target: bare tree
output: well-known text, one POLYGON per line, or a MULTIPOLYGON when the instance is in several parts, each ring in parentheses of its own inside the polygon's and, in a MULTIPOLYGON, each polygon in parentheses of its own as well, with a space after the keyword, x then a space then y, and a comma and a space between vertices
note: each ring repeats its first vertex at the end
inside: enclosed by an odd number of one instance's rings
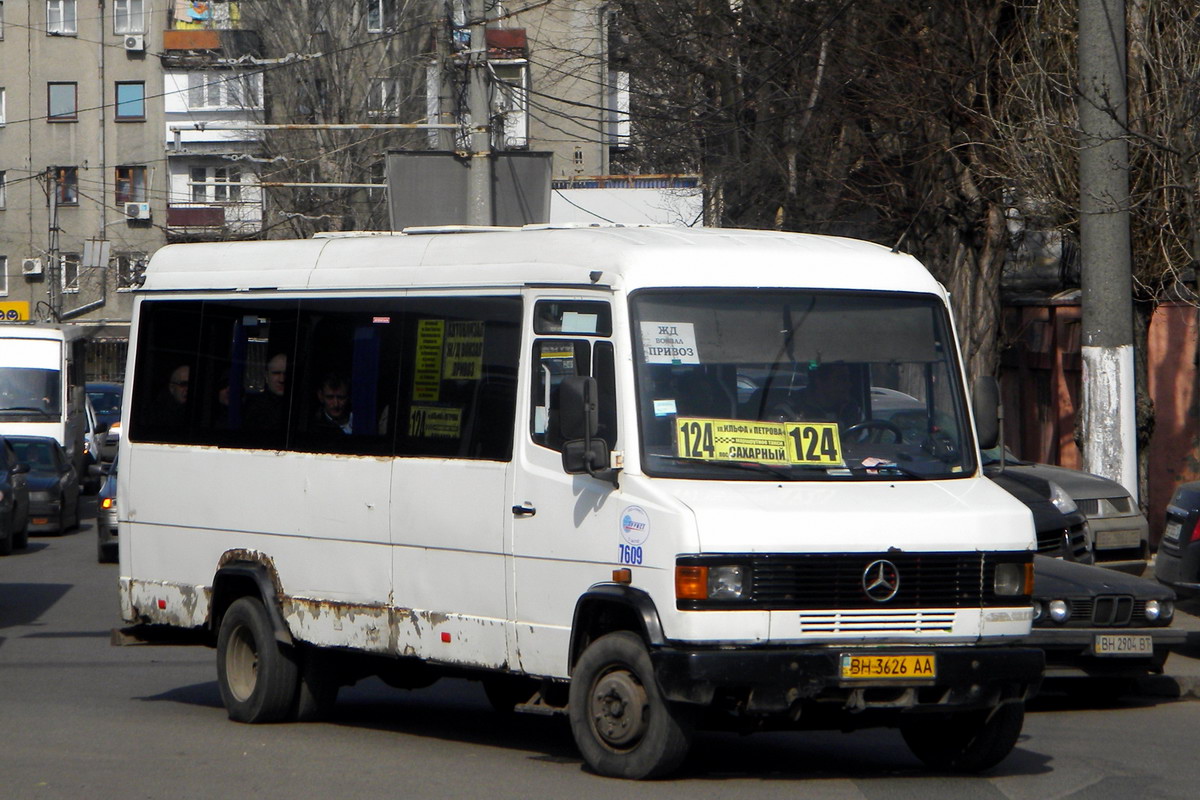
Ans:
POLYGON ((994 170, 991 152, 995 147, 994 109, 1003 94, 999 57, 1014 22, 1012 4, 1003 0, 878 1, 874 2, 750 0, 626 0, 618 3, 630 41, 636 93, 636 145, 625 165, 634 169, 661 160, 701 171, 710 202, 709 223, 852 234, 902 248, 918 255, 958 298, 960 336, 972 374, 992 374, 997 362, 1000 272, 1006 255, 1005 198, 1007 181, 994 170))
MULTIPOLYGON (((446 21, 439 3, 428 0, 387 0, 381 3, 350 0, 252 0, 241 4, 243 27, 259 31, 270 63, 264 64, 270 123, 339 124, 421 122, 425 114, 425 79, 431 30, 446 21)), ((267 183, 383 184, 383 161, 387 150, 426 146, 425 134, 410 131, 309 129, 265 131, 260 179, 267 183)), ((268 187, 268 235, 309 236, 313 231, 380 229, 388 226, 386 192, 353 187, 268 187)))

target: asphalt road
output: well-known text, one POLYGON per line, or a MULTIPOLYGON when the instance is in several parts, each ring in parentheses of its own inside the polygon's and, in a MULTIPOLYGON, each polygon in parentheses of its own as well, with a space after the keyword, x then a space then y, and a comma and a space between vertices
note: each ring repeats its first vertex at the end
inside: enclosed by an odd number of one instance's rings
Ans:
POLYGON ((597 777, 584 770, 562 719, 521 716, 506 719, 492 712, 477 684, 449 680, 417 692, 394 691, 373 680, 343 691, 334 719, 326 723, 249 726, 227 721, 216 687, 213 650, 193 647, 111 647, 108 632, 118 624, 115 565, 96 564, 94 531, 89 520, 83 531, 62 537, 33 539, 29 550, 0 560, 0 800, 260 797, 297 799, 378 797, 531 798, 543 797, 609 798, 617 791, 658 798, 737 797, 869 798, 875 800, 962 798, 1195 798, 1194 734, 1200 703, 1147 697, 1106 706, 1077 691, 1040 698, 1031 709, 1019 748, 993 772, 979 777, 936 775, 923 770, 894 731, 737 735, 701 734, 687 763, 676 779, 636 787, 597 777))

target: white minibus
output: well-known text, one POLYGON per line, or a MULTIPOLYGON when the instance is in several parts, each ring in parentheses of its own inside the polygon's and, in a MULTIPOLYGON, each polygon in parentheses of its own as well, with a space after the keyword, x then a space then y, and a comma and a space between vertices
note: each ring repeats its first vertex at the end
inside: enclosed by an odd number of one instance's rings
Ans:
POLYGON ((155 253, 135 303, 118 481, 120 596, 126 635, 147 640, 184 632, 215 646, 219 689, 230 718, 249 723, 313 718, 328 710, 340 687, 374 674, 396 687, 422 687, 444 674, 478 679, 498 709, 566 713, 584 762, 599 774, 631 778, 662 776, 680 764, 697 729, 898 727, 915 755, 935 769, 981 770, 1000 762, 1018 741, 1026 696, 1041 678, 1042 653, 1016 642, 1030 630, 1034 533, 1030 511, 982 476, 978 452, 997 436, 994 382, 969 402, 945 291, 915 259, 873 244, 833 237, 741 230, 545 226, 522 229, 449 228, 287 241, 171 245, 155 253))
POLYGON ((87 425, 85 401, 85 348, 89 337, 84 329, 70 326, 52 327, 8 323, 0 325, 0 435, 46 436, 54 438, 64 447, 78 475, 84 476, 84 438, 87 425))

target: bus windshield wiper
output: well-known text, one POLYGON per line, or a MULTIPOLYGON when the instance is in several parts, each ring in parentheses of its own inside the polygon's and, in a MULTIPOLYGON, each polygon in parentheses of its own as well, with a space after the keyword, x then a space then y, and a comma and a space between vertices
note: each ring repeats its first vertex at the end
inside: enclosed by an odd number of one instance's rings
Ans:
MULTIPOLYGON (((791 465, 787 466, 767 464, 759 462, 691 459, 676 457, 664 457, 671 459, 675 464, 690 465, 699 464, 768 475, 785 480, 792 481, 801 479, 797 474, 794 467, 802 467, 806 465, 791 465)), ((822 472, 825 467, 821 467, 822 472)))

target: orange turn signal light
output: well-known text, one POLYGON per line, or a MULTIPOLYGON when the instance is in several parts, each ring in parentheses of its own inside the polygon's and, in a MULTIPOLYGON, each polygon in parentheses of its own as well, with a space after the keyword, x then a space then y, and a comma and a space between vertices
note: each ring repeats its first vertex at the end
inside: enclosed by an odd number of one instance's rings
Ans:
POLYGON ((704 600, 708 598, 708 568, 704 566, 677 566, 675 570, 675 590, 677 599, 704 600))

